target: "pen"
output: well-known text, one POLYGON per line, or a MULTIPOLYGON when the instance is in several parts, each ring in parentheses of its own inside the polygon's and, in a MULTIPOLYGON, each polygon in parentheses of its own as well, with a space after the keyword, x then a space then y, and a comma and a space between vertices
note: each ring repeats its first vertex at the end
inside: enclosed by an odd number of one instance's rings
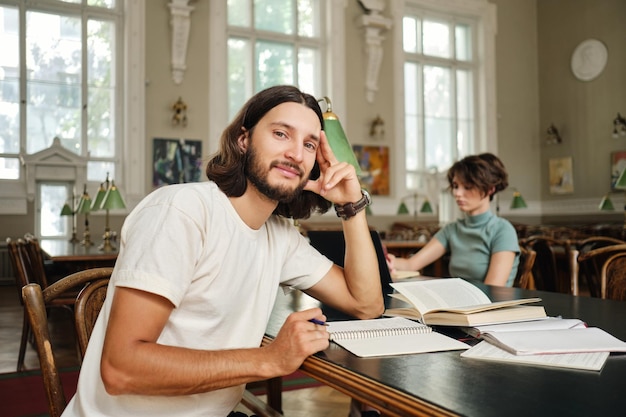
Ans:
POLYGON ((313 318, 309 320, 308 321, 318 325, 327 326, 328 326, 328 323, 324 322, 314 318, 313 318))

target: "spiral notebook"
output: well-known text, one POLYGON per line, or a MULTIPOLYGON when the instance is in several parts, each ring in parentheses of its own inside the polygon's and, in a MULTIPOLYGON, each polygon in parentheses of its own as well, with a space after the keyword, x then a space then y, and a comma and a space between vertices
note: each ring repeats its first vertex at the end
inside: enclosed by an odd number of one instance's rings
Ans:
POLYGON ((393 317, 365 320, 356 320, 329 322, 330 340, 359 357, 368 357, 398 355, 453 350, 462 350, 469 349, 469 345, 447 336, 433 331, 431 327, 402 317, 393 317))

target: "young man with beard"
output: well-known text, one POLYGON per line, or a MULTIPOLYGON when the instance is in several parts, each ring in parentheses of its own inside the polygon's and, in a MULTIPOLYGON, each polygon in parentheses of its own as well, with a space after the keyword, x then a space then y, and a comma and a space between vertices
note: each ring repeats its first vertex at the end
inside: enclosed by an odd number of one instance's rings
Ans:
POLYGON ((315 308, 291 314, 272 343, 259 348, 279 285, 296 287, 326 304, 359 318, 379 317, 384 308, 375 251, 371 241, 364 210, 351 210, 349 204, 365 199, 353 166, 337 161, 324 135, 322 114, 315 98, 289 86, 276 86, 263 91, 251 98, 221 136, 220 149, 207 164, 208 182, 166 186, 151 193, 129 214, 121 231, 121 246, 104 305, 96 325, 82 366, 77 393, 65 410, 64 416, 226 416, 238 404, 246 383, 293 373, 308 356, 329 346, 326 328, 313 323, 309 319, 326 320, 321 310, 315 308), (307 218, 312 212, 326 212, 333 202, 344 215, 342 222, 346 241, 346 264, 342 270, 312 248, 287 218, 307 218))

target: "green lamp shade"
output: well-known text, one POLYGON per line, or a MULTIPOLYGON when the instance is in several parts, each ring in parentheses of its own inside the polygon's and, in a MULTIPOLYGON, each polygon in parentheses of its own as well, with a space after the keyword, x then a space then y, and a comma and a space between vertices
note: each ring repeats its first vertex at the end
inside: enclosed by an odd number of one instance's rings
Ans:
POLYGON ((431 205, 428 199, 426 199, 422 205, 421 209, 420 210, 421 213, 433 213, 433 210, 431 205))
POLYGON ((510 207, 511 209, 515 209, 526 208, 527 206, 523 198, 519 192, 514 192, 510 207))
POLYGON ((600 203, 599 208, 600 210, 605 211, 612 211, 614 210, 614 206, 610 198, 607 193, 603 198, 600 203))
POLYGON ((626 169, 623 169, 621 173, 614 186, 615 189, 626 190, 626 169))
POLYGON ((409 211, 407 205, 403 202, 402 201, 399 207, 398 206, 397 214, 409 214, 409 211))
POLYGON ((62 216, 66 216, 73 215, 74 213, 70 207, 69 204, 66 203, 62 208, 60 215, 62 216))
POLYGON ((76 212, 80 214, 86 214, 90 212, 91 210, 91 201, 92 201, 89 195, 85 192, 81 197, 79 202, 78 205, 76 212))
POLYGON ((101 204, 101 209, 111 210, 112 209, 122 209, 126 207, 123 199, 119 189, 115 185, 113 181, 110 188, 106 192, 101 204))
POLYGON ((91 211, 97 211, 101 209, 101 205, 103 200, 106 193, 106 188, 105 190, 104 186, 101 182, 100 187, 94 200, 91 207, 91 211))
POLYGON ((330 111, 326 111, 323 115, 324 119, 324 130, 332 150, 337 160, 351 164, 355 168, 357 175, 361 175, 361 169, 359 164, 350 144, 340 123, 336 115, 330 111))

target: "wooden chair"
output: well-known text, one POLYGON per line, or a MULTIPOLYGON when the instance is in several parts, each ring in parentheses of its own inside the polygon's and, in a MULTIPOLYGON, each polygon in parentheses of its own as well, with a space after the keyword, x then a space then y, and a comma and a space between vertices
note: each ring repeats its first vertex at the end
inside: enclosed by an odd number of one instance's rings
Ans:
POLYGON ((611 299, 615 300, 626 301, 626 252, 618 253, 611 256, 604 262, 601 273, 601 298, 606 299, 611 299))
POLYGON ((527 249, 531 249, 536 252, 536 256, 532 271, 532 275, 536 289, 540 290, 565 293, 574 295, 578 295, 578 265, 576 261, 579 252, 572 246, 569 240, 564 240, 556 239, 546 236, 532 236, 521 241, 522 245, 527 249))
POLYGON ((535 261, 536 257, 536 253, 534 250, 530 249, 520 246, 520 255, 517 273, 513 286, 516 287, 526 289, 534 289, 534 281, 532 275, 532 271, 535 261))
MULTIPOLYGON (((25 239, 12 240, 8 237, 7 242, 7 246, 19 294, 20 303, 23 305, 21 290, 24 286, 32 283, 36 283, 45 289, 47 286, 47 282, 39 245, 33 243, 33 240, 25 239)), ((28 341, 32 338, 30 325, 24 310, 22 332, 18 356, 17 369, 18 372, 24 370, 24 360, 28 341)), ((46 304, 46 312, 51 308, 63 308, 71 310, 75 300, 76 293, 73 295, 59 297, 46 304)))
MULTIPOLYGON (((80 356, 84 357, 92 331, 99 313, 104 303, 109 281, 113 268, 95 268, 72 274, 56 282, 43 291, 39 284, 31 283, 22 288, 22 295, 29 322, 32 328, 38 355, 51 417, 60 417, 67 404, 51 344, 46 311, 46 305, 52 301, 77 288, 81 288, 75 301, 75 320, 80 356)), ((244 406, 260 417, 278 417, 283 415, 271 408, 251 393, 246 390, 241 402, 244 406)))
POLYGON ((619 253, 626 252, 626 244, 618 244, 601 247, 580 253, 577 258, 580 280, 584 279, 592 297, 602 297, 602 283, 601 285, 602 268, 605 262, 613 255, 619 253))

